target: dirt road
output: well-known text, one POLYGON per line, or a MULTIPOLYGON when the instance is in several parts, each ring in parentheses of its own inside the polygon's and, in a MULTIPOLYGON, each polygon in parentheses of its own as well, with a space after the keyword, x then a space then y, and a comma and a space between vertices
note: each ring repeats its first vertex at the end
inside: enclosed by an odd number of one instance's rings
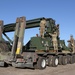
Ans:
POLYGON ((0 69, 0 75, 75 75, 75 64, 70 64, 63 66, 64 65, 59 65, 59 66, 55 68, 56 67, 48 67, 44 70, 40 70, 36 69, 37 70, 29 69, 25 68, 27 69, 20 69, 12 67, 3 68, 2 66, 0 69))

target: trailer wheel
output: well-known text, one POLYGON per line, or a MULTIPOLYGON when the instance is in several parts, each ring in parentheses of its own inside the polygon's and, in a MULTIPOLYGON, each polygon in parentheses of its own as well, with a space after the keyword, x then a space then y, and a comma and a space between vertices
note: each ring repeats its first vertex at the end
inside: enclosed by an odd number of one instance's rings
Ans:
POLYGON ((67 62, 69 65, 70 61, 70 55, 67 55, 67 62))
POLYGON ((73 60, 75 64, 75 55, 73 55, 74 60, 73 60))
POLYGON ((52 66, 53 56, 51 54, 48 59, 48 66, 51 67, 52 66))
POLYGON ((55 56, 54 55, 52 65, 53 67, 57 67, 58 65, 58 58, 59 57, 55 56))
POLYGON ((59 57, 59 61, 58 64, 61 65, 62 65, 62 55, 57 56, 59 57))
POLYGON ((73 64, 74 63, 74 59, 72 54, 70 57, 70 64, 73 64))
POLYGON ((37 68, 40 69, 45 69, 46 67, 46 59, 43 57, 39 57, 38 61, 37 62, 37 68))
POLYGON ((67 56, 63 56, 62 63, 64 65, 68 64, 67 63, 67 56))

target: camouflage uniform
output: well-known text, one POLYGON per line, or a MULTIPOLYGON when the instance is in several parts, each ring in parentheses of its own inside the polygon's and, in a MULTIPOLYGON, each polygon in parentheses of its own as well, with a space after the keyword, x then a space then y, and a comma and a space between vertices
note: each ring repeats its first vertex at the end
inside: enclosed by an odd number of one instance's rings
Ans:
POLYGON ((70 51, 75 52, 75 42, 73 36, 70 36, 70 40, 67 41, 69 42, 68 47, 72 50, 70 51))
POLYGON ((43 39, 44 37, 45 29, 46 23, 46 19, 42 19, 40 23, 40 35, 43 39))
POLYGON ((59 37, 60 34, 59 29, 59 24, 57 24, 56 27, 57 36, 59 37))
POLYGON ((57 38, 57 32, 52 33, 54 34, 49 33, 50 36, 52 36, 52 39, 54 50, 58 51, 58 47, 57 38))
POLYGON ((59 24, 55 25, 53 28, 53 32, 57 32, 57 36, 59 37, 59 33, 60 35, 59 30, 59 24))

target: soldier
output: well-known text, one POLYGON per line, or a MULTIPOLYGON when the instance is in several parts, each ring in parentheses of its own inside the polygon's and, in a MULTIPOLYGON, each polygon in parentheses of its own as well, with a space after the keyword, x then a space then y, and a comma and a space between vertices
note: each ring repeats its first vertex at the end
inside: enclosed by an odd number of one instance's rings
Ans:
POLYGON ((55 25, 53 28, 53 32, 55 32, 56 30, 58 38, 60 33, 59 30, 59 24, 55 25))
POLYGON ((68 46, 71 50, 71 52, 75 52, 75 42, 73 36, 71 34, 70 39, 69 41, 68 39, 68 44, 69 42, 68 46))
POLYGON ((57 38, 57 32, 52 33, 54 34, 50 33, 49 34, 52 38, 52 39, 54 50, 58 51, 58 47, 57 38))
POLYGON ((46 24, 46 20, 47 19, 43 18, 40 23, 40 35, 43 39, 44 37, 45 30, 46 24))
POLYGON ((59 37, 60 34, 59 29, 59 24, 57 24, 56 27, 57 36, 59 37))

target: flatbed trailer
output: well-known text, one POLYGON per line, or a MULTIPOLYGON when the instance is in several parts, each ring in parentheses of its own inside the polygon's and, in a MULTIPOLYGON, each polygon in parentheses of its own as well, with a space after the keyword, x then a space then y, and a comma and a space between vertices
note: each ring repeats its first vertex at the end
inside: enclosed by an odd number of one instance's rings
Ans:
MULTIPOLYGON (((24 68, 26 67, 38 69, 44 69, 47 67, 45 66, 53 67, 57 67, 58 65, 62 65, 71 64, 75 63, 75 54, 74 50, 75 48, 75 44, 74 42, 74 47, 72 50, 71 48, 66 46, 64 41, 59 39, 61 38, 58 35, 57 38, 58 48, 57 52, 56 49, 55 51, 52 43, 52 38, 49 34, 49 33, 53 34, 53 32, 58 30, 60 28, 56 28, 57 25, 55 24, 55 20, 54 20, 51 18, 45 18, 47 23, 46 24, 46 30, 44 34, 44 38, 40 37, 42 36, 36 35, 35 37, 31 37, 31 38, 26 45, 23 45, 24 32, 25 32, 24 30, 29 28, 40 27, 40 22, 43 18, 44 20, 44 17, 31 20, 26 21, 26 18, 25 17, 21 17, 16 19, 16 23, 15 23, 4 25, 4 29, 3 34, 7 33, 8 32, 15 31, 13 43, 12 42, 11 54, 10 53, 11 59, 9 61, 10 64, 12 64, 12 66, 20 68, 24 68)), ((10 38, 8 38, 9 40, 10 42, 10 38)), ((71 41, 71 40, 72 39, 68 40, 71 41)), ((75 43, 75 40, 73 40, 74 41, 75 43)), ((5 62, 7 61, 2 61, 5 62)), ((71 42, 70 43, 71 45, 71 42)))
POLYGON ((56 53, 58 54, 54 53, 49 53, 43 52, 39 53, 35 52, 23 52, 22 57, 18 58, 20 57, 17 57, 16 62, 15 60, 12 64, 14 67, 23 68, 27 67, 32 68, 38 69, 36 68, 40 69, 44 69, 47 67, 45 66, 53 67, 57 67, 59 65, 64 65, 71 64, 75 63, 75 53, 56 53))

